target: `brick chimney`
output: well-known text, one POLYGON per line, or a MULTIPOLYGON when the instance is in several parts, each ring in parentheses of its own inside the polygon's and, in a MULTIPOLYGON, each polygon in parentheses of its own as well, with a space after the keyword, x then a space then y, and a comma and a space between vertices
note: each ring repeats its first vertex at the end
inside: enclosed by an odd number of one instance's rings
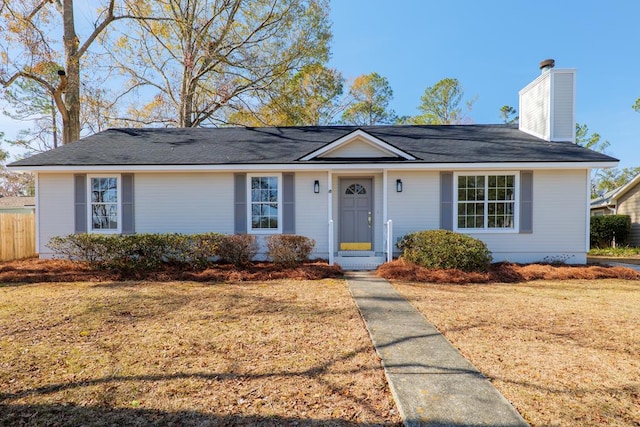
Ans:
POLYGON ((561 142, 575 142, 575 83, 576 69, 554 69, 555 62, 552 58, 540 62, 541 75, 534 80, 519 92, 519 130, 548 141, 561 142))

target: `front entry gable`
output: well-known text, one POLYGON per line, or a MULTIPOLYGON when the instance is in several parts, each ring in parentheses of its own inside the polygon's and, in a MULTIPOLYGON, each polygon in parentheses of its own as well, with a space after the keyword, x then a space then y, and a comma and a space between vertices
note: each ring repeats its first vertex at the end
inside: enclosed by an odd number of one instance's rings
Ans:
POLYGON ((378 159, 403 161, 404 160, 416 160, 416 157, 380 139, 360 129, 358 129, 300 158, 301 161, 323 160, 346 159, 359 159, 374 160, 378 159))

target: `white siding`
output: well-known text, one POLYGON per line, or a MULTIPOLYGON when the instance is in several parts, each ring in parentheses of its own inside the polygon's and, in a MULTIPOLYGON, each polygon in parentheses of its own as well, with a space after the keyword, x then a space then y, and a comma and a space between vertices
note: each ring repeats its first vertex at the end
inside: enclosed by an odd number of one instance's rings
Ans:
POLYGON ((74 233, 75 229, 74 210, 74 174, 50 174, 40 173, 38 176, 38 195, 37 220, 39 223, 39 247, 37 249, 41 257, 48 258, 53 256, 52 252, 46 245, 51 237, 58 236, 65 236, 74 233))
POLYGON ((191 233, 216 232, 229 234, 234 232, 234 193, 234 177, 232 173, 137 173, 134 178, 135 212, 135 227, 137 233, 191 233))
MULTIPOLYGON (((588 215, 586 191, 588 183, 588 176, 585 170, 569 171, 536 170, 534 174, 533 203, 533 234, 487 232, 470 234, 486 243, 493 254, 494 261, 531 262, 541 261, 546 257, 548 261, 566 259, 570 263, 584 263, 586 259, 586 227, 588 215)), ((407 233, 421 230, 438 229, 440 225, 440 180, 438 172, 388 172, 389 194, 388 217, 393 220, 394 233, 393 242, 407 233), (395 192, 395 182, 399 177, 403 182, 403 193, 395 192)))
POLYGON ((575 69, 569 69, 557 70, 553 69, 545 72, 519 92, 520 97, 519 114, 519 129, 525 132, 548 141, 565 141, 574 142, 575 134, 575 69))
MULTIPOLYGON (((529 262, 567 258, 568 262, 583 263, 586 259, 586 235, 588 216, 587 201, 588 175, 585 170, 534 170, 533 207, 533 234, 505 233, 477 233, 473 236, 486 242, 496 261, 529 262)), ((208 232, 233 233, 234 196, 233 191, 234 178, 232 173, 136 173, 135 178, 135 212, 136 232, 170 232, 189 233, 208 232)), ((394 224, 393 241, 410 232, 440 228, 440 172, 391 171, 387 175, 388 197, 387 214, 394 224), (395 186, 396 179, 403 180, 403 191, 398 193, 395 186)), ((43 257, 52 256, 46 245, 52 236, 74 233, 74 185, 73 174, 39 174, 38 185, 39 204, 38 209, 40 252, 43 257)), ((327 174, 322 172, 296 172, 295 177, 296 233, 317 240, 313 256, 326 258, 328 254, 328 215, 327 174), (314 180, 320 181, 320 194, 313 193, 314 180)), ((364 173, 356 175, 332 175, 332 216, 335 224, 334 239, 338 244, 339 216, 339 177, 373 177, 375 190, 373 219, 374 227, 374 248, 376 252, 383 252, 383 175, 379 173, 364 173)))
POLYGON ((553 74, 553 95, 552 100, 553 104, 552 109, 553 112, 552 123, 551 141, 565 141, 574 142, 575 123, 574 106, 574 84, 575 76, 574 72, 559 72, 553 74))
POLYGON ((520 92, 519 119, 519 126, 520 130, 545 140, 549 140, 550 134, 550 89, 551 85, 550 72, 543 74, 523 89, 520 92))
POLYGON ((586 233, 588 217, 587 200, 588 176, 585 170, 568 171, 536 170, 533 176, 533 234, 508 233, 504 234, 479 233, 471 235, 484 241, 493 253, 495 261, 530 262, 542 261, 545 257, 550 261, 566 258, 568 263, 584 263, 586 259, 586 233))
POLYGON ((395 156, 394 154, 375 146, 359 137, 344 144, 335 149, 324 154, 318 157, 325 158, 359 158, 386 157, 395 156))
POLYGON ((295 172, 295 234, 302 235, 313 239, 317 242, 311 257, 318 258, 328 259, 328 219, 327 178, 326 174, 320 172, 308 173, 295 172), (316 179, 320 184, 320 193, 314 193, 313 186, 316 179))
POLYGON ((418 231, 440 228, 440 179, 439 172, 388 172, 388 218, 393 221, 393 243, 406 234, 418 231), (396 179, 401 179, 403 183, 403 192, 396 192, 396 179))

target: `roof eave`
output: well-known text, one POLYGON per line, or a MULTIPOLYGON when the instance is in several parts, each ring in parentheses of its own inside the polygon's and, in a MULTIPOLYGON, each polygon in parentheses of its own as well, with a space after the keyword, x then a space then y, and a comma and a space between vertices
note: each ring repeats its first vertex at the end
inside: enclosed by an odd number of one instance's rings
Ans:
POLYGON ((613 204, 615 204, 619 198, 620 198, 624 195, 630 190, 637 184, 640 182, 640 174, 636 176, 632 179, 632 180, 620 188, 617 192, 612 195, 610 199, 613 204))
POLYGON ((355 164, 347 162, 333 163, 329 162, 309 163, 270 163, 197 164, 131 165, 34 165, 30 166, 8 165, 11 169, 16 170, 34 172, 73 172, 116 171, 151 172, 155 171, 170 172, 191 172, 249 170, 313 170, 370 169, 417 170, 463 170, 486 169, 506 170, 535 169, 583 169, 608 168, 617 166, 619 161, 562 162, 478 162, 456 163, 398 162, 359 162, 355 164))

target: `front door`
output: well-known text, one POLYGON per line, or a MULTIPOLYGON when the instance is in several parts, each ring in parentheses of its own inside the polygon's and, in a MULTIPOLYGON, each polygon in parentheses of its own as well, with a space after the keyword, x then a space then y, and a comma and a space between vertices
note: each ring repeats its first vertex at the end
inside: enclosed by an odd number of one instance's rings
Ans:
POLYGON ((365 251, 372 251, 373 233, 372 229, 373 219, 373 187, 371 178, 360 178, 354 179, 340 179, 340 251, 350 250, 365 251))

